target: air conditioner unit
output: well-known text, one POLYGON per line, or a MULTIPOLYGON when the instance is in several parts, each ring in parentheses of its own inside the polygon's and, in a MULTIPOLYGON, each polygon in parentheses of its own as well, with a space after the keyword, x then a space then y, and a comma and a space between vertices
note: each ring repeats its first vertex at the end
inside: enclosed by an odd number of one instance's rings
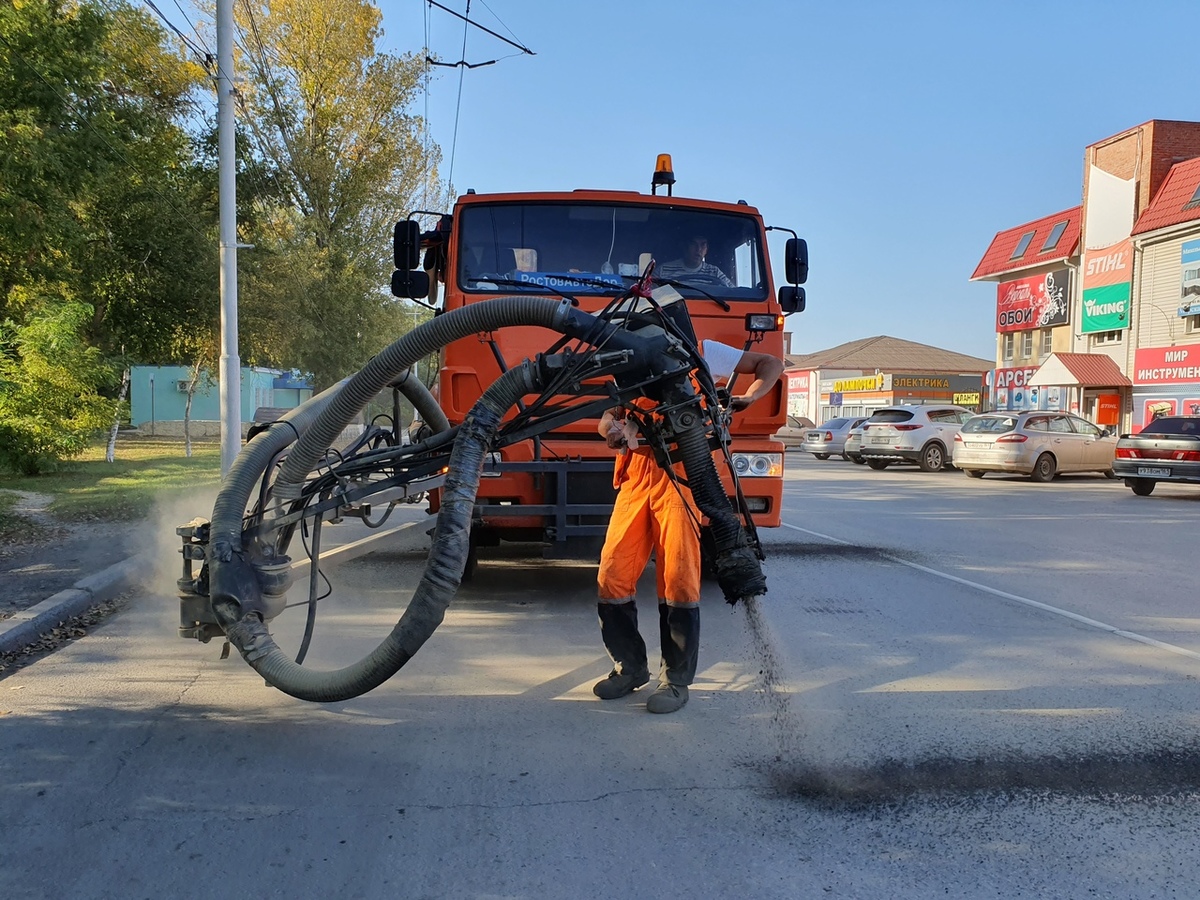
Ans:
POLYGON ((176 381, 176 388, 178 392, 186 394, 189 388, 189 379, 181 379, 176 381))

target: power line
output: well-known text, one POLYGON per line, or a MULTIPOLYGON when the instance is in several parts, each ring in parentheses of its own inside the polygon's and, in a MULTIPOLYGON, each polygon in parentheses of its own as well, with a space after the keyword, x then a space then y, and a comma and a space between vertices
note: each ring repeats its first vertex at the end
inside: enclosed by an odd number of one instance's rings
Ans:
POLYGON ((196 37, 204 48, 206 52, 212 54, 215 59, 216 54, 212 52, 204 40, 203 36, 200 31, 188 16, 182 5, 179 2, 179 0, 173 0, 176 6, 196 37))
POLYGON ((172 32, 176 34, 180 39, 202 62, 207 71, 215 60, 215 56, 205 49, 204 53, 193 43, 189 37, 185 34, 165 16, 152 0, 143 0, 146 4, 172 32))

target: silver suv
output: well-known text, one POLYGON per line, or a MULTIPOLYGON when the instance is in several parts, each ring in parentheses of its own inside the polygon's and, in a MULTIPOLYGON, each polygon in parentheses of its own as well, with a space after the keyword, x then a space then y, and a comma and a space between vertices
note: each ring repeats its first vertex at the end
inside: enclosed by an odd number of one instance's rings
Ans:
POLYGON ((875 412, 863 426, 860 455, 872 469, 883 469, 896 462, 916 463, 925 472, 939 472, 949 464, 955 436, 964 422, 974 414, 959 405, 937 405, 888 407, 875 412))

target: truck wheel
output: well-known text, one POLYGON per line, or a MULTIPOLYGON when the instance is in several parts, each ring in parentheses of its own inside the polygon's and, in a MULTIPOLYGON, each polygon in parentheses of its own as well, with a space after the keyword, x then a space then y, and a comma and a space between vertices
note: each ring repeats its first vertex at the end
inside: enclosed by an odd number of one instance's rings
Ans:
POLYGON ((1031 480, 1037 483, 1045 483, 1050 481, 1055 477, 1056 471, 1056 462, 1052 454, 1048 453, 1043 453, 1038 458, 1031 473, 1031 480))
POLYGON ((887 468, 890 464, 890 460, 868 458, 866 462, 869 467, 874 470, 882 470, 887 468))
POLYGON ((1128 479, 1127 482, 1136 496, 1149 496, 1153 491, 1156 484, 1155 480, 1144 478, 1136 478, 1132 479, 1128 479))
POLYGON ((919 461, 919 465, 922 470, 926 472, 938 472, 945 468, 945 452, 943 446, 935 441, 927 445, 923 450, 919 461))

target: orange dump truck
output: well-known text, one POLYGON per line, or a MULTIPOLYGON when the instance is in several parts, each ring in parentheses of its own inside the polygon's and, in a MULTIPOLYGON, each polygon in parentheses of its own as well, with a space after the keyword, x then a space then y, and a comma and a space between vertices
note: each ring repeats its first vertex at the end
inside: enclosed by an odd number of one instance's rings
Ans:
MULTIPOLYGON (((783 356, 783 313, 804 309, 803 288, 788 285, 775 295, 764 224, 758 212, 743 202, 727 203, 657 194, 582 189, 568 192, 481 194, 470 192, 459 198, 451 215, 440 215, 436 229, 421 234, 427 280, 418 272, 397 271, 393 278, 393 294, 422 297, 446 312, 487 299, 517 295, 572 298, 584 311, 598 313, 634 284, 653 259, 655 282, 669 284, 683 297, 697 338, 783 356)), ((472 531, 472 545, 494 545, 503 540, 541 542, 546 557, 576 557, 594 554, 603 536, 615 496, 612 480, 614 455, 588 418, 505 447, 489 459, 479 486, 472 531)), ((455 341, 442 349, 434 392, 451 425, 459 425, 485 389, 510 367, 550 349, 562 335, 536 327, 517 327, 455 341)), ((783 470, 783 446, 772 437, 786 417, 786 384, 782 379, 768 396, 732 417, 730 450, 745 502, 757 526, 779 526, 783 470)), ((786 242, 789 279, 798 285, 807 269, 807 248, 795 236, 786 242)), ((655 184, 673 184, 669 162, 660 158, 655 184)), ((736 492, 723 464, 717 465, 731 499, 736 492)), ((438 509, 439 494, 431 492, 431 508, 438 509)))

